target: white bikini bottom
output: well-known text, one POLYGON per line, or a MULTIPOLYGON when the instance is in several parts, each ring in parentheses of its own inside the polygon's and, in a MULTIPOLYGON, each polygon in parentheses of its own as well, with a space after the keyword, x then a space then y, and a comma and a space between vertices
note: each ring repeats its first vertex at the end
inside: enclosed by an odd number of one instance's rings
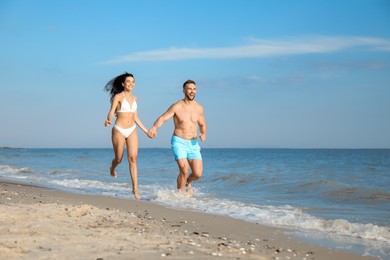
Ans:
POLYGON ((135 130, 136 126, 136 124, 135 124, 130 128, 122 128, 115 124, 113 128, 114 128, 118 131, 126 138, 128 138, 133 131, 135 130))

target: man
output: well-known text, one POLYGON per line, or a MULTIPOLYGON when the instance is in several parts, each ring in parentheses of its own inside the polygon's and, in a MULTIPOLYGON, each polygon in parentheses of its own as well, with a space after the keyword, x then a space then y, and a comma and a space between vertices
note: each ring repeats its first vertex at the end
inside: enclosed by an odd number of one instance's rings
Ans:
POLYGON ((156 120, 153 126, 149 131, 148 135, 154 138, 157 134, 157 129, 161 127, 164 123, 173 117, 174 125, 174 132, 171 141, 171 146, 174 156, 179 168, 179 174, 177 178, 177 188, 182 194, 188 186, 189 195, 192 195, 191 182, 200 178, 202 174, 203 168, 202 157, 200 151, 201 149, 197 141, 198 133, 197 135, 198 125, 200 133, 199 137, 201 141, 206 141, 206 135, 207 127, 205 119, 203 107, 199 103, 194 100, 196 95, 196 83, 192 80, 187 80, 183 85, 184 99, 178 101, 170 106, 167 111, 156 120), (188 177, 189 168, 191 168, 191 173, 188 177))

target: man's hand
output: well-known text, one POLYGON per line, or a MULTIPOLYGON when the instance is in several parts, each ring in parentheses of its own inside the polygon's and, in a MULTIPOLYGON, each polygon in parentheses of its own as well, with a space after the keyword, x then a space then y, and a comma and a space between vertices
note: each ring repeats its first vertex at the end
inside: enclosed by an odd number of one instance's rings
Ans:
POLYGON ((151 128, 148 132, 147 134, 149 138, 155 138, 157 135, 157 133, 155 129, 153 128, 151 128))
POLYGON ((205 141, 206 139, 206 134, 199 134, 199 137, 201 141, 205 141))

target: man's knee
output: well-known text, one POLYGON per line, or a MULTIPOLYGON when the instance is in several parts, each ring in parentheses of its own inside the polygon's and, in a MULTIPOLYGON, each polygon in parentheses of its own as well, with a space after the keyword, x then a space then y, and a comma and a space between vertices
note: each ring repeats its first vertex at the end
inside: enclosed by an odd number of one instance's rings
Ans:
POLYGON ((188 164, 185 160, 181 159, 179 159, 178 161, 177 159, 177 164, 179 168, 180 172, 187 173, 188 173, 189 169, 189 165, 188 164))
POLYGON ((189 170, 188 167, 189 166, 179 166, 180 174, 187 175, 188 175, 189 170))
POLYGON ((195 180, 196 180, 200 178, 201 178, 202 174, 202 171, 193 171, 192 173, 194 181, 195 180))
POLYGON ((191 166, 192 172, 192 178, 195 180, 201 178, 203 169, 203 166, 201 161, 194 161, 191 166))

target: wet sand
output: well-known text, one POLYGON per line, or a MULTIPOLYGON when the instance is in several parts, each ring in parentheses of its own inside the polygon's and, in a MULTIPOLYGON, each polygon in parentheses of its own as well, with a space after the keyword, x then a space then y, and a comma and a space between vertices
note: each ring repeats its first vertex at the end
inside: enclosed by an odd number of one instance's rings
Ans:
POLYGON ((164 207, 147 201, 139 201, 131 199, 127 200, 108 197, 75 194, 8 181, 0 180, 0 259, 165 259, 330 259, 376 259, 376 258, 357 255, 349 252, 334 250, 302 242, 285 234, 283 230, 251 223, 226 217, 164 207))

